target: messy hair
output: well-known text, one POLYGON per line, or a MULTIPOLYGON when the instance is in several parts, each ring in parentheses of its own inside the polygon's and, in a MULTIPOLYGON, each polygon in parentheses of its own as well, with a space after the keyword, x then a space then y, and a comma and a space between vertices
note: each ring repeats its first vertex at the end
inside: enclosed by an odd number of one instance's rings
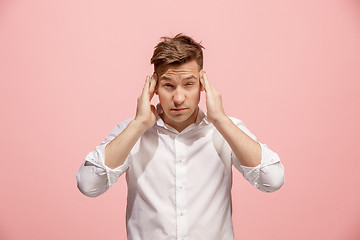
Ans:
POLYGON ((178 65, 191 61, 195 59, 199 67, 199 72, 203 67, 203 53, 202 48, 205 49, 202 45, 190 37, 181 33, 172 38, 168 37, 162 37, 163 41, 157 44, 150 62, 154 65, 154 69, 155 73, 159 75, 160 69, 164 70, 171 66, 178 65))

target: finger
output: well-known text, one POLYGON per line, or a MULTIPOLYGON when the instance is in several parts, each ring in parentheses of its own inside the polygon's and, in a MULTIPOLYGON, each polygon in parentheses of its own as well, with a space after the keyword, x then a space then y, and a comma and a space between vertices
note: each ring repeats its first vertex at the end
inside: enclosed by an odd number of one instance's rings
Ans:
POLYGON ((149 92, 150 82, 150 77, 151 76, 147 75, 145 80, 144 89, 143 87, 144 91, 144 92, 148 93, 149 92))
POLYGON ((149 77, 147 74, 144 85, 143 90, 148 89, 149 85, 149 77))
POLYGON ((206 73, 204 75, 204 81, 207 86, 208 90, 208 92, 211 92, 211 95, 214 96, 218 96, 219 94, 219 93, 212 84, 208 80, 206 73))
POLYGON ((208 80, 206 73, 204 71, 203 76, 204 87, 206 92, 211 92, 211 94, 213 90, 211 85, 208 80))
POLYGON ((152 76, 156 81, 157 79, 157 73, 155 71, 152 76))
POLYGON ((200 81, 206 93, 209 89, 208 88, 208 87, 205 82, 205 71, 204 70, 200 70, 202 71, 201 74, 200 81))
POLYGON ((206 91, 204 84, 203 73, 204 73, 202 69, 200 72, 200 82, 202 89, 206 91))
POLYGON ((141 97, 148 96, 149 96, 149 78, 151 77, 147 76, 146 77, 146 78, 142 93, 141 92, 141 97))
POLYGON ((153 93, 156 85, 156 81, 153 75, 150 80, 149 90, 150 94, 153 93))
POLYGON ((154 93, 157 94, 159 80, 158 75, 155 71, 153 74, 153 75, 155 82, 155 88, 154 93))
POLYGON ((153 105, 149 106, 151 107, 151 111, 155 114, 156 110, 155 106, 153 105))

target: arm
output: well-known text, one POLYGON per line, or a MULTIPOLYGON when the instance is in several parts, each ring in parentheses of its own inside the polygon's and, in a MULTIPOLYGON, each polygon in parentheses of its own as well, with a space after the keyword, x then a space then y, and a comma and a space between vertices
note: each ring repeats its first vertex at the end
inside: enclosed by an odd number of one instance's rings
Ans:
POLYGON ((156 83, 154 76, 152 77, 147 76, 145 84, 142 93, 138 99, 137 109, 135 118, 126 128, 126 129, 108 144, 105 149, 105 165, 112 169, 113 169, 123 164, 130 151, 133 147, 137 141, 143 134, 145 131, 154 125, 156 120, 155 111, 155 107, 149 103, 154 94, 156 83))
POLYGON ((102 144, 96 147, 95 151, 89 153, 85 158, 84 162, 79 169, 76 175, 77 185, 80 191, 85 195, 91 197, 96 197, 103 193, 115 183, 121 174, 125 172, 128 166, 126 160, 130 151, 136 142, 147 129, 154 125, 156 117, 155 116, 155 107, 149 104, 153 95, 156 83, 155 79, 147 76, 145 84, 142 93, 138 99, 138 104, 135 119, 129 123, 128 121, 123 125, 121 124, 116 127, 112 131, 102 144))
POLYGON ((220 93, 216 91, 214 87, 210 84, 204 71, 200 72, 200 81, 203 86, 206 94, 207 118, 217 129, 222 135, 228 143, 238 159, 242 165, 250 167, 255 167, 261 163, 261 148, 259 144, 251 138, 239 128, 225 115, 222 104, 221 97, 220 93))
POLYGON ((239 128, 226 116, 214 122, 214 125, 217 129, 222 135, 228 143, 236 156, 239 160, 241 165, 249 167, 255 167, 261 164, 261 147, 259 143, 254 140, 245 133, 239 128))
POLYGON ((262 191, 267 192, 272 192, 280 188, 284 182, 284 169, 277 154, 273 152, 264 144, 260 143, 248 135, 237 126, 225 115, 222 104, 221 96, 209 82, 207 78, 206 74, 203 70, 200 74, 200 80, 206 93, 207 118, 217 129, 228 143, 236 157, 235 167, 240 170, 246 179, 253 185, 262 191))

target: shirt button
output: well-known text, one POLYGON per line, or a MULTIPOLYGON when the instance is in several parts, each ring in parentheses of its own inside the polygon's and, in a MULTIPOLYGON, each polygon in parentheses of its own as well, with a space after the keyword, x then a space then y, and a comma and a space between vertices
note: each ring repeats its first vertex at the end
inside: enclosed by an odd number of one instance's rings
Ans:
POLYGON ((180 185, 179 188, 180 189, 182 190, 184 187, 183 185, 180 185))
POLYGON ((180 213, 180 216, 183 216, 184 214, 184 212, 182 210, 180 213))
POLYGON ((180 157, 178 159, 179 164, 180 163, 184 160, 180 157))

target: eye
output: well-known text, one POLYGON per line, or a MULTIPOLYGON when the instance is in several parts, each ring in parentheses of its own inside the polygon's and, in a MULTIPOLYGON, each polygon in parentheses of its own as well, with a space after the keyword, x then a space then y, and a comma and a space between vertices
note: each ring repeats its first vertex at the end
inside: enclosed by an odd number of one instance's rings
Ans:
POLYGON ((167 83, 163 85, 165 86, 163 87, 171 88, 175 87, 171 84, 167 83))
POLYGON ((185 84, 186 86, 190 86, 194 84, 193 82, 189 82, 185 84))

